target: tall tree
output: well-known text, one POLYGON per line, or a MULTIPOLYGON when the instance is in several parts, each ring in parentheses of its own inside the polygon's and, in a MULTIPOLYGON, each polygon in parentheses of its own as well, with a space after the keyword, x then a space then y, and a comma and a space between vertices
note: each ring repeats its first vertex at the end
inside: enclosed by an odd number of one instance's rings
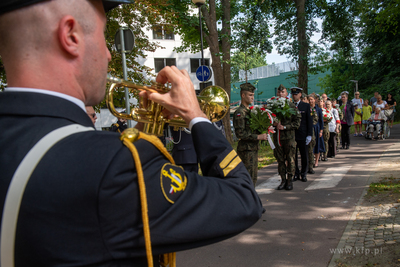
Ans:
POLYGON ((319 6, 322 0, 309 1, 301 0, 292 0, 288 1, 284 0, 273 1, 271 12, 275 21, 274 30, 274 35, 276 38, 274 42, 277 47, 278 52, 282 55, 289 55, 298 63, 297 84, 298 86, 304 89, 305 93, 308 93, 308 76, 309 68, 311 63, 310 58, 310 54, 315 54, 320 52, 319 46, 311 41, 311 36, 315 33, 319 31, 315 19, 319 14, 319 6))
MULTIPOLYGON (((169 5, 160 8, 175 13, 174 15, 168 18, 169 22, 176 26, 176 32, 181 36, 182 42, 182 46, 176 49, 177 52, 184 51, 190 51, 195 52, 199 51, 201 46, 199 40, 200 28, 201 26, 204 39, 203 48, 209 47, 211 54, 213 75, 216 85, 222 87, 230 96, 230 89, 231 77, 230 73, 231 29, 230 23, 231 19, 238 11, 236 0, 210 0, 205 5, 201 6, 201 12, 203 19, 203 24, 199 26, 199 19, 195 7, 190 0, 169 0, 169 5)), ((229 116, 226 116, 223 121, 226 132, 228 141, 233 142, 231 135, 230 128, 229 116)))
POLYGON ((239 7, 240 11, 239 15, 233 20, 232 25, 233 31, 232 42, 233 46, 236 50, 237 55, 244 55, 243 60, 240 65, 245 72, 245 80, 247 83, 247 74, 249 69, 254 68, 254 59, 265 58, 266 54, 271 52, 272 48, 272 44, 270 40, 269 25, 269 20, 268 13, 264 11, 269 9, 269 2, 261 0, 261 1, 244 0, 239 7))
POLYGON ((267 65, 267 63, 265 57, 260 53, 256 52, 250 55, 246 56, 245 52, 237 51, 232 54, 231 61, 231 72, 232 82, 234 83, 239 81, 239 74, 241 70, 247 70, 267 65))

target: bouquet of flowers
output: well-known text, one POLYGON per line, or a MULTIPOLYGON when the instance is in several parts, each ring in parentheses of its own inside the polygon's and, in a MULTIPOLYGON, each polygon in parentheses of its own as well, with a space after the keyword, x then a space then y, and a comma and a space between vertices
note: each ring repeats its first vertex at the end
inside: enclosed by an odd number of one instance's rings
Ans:
POLYGON ((289 106, 290 100, 289 98, 281 97, 272 97, 266 101, 267 105, 267 107, 273 114, 271 115, 276 115, 277 119, 281 122, 284 118, 288 118, 291 116, 296 114, 296 109, 289 106))
POLYGON ((314 108, 310 107, 310 113, 311 117, 315 117, 314 116, 316 112, 315 106, 314 108))
POLYGON ((261 108, 257 106, 253 106, 249 108, 250 110, 250 116, 249 118, 250 128, 252 131, 256 131, 262 134, 267 132, 267 138, 271 148, 275 150, 275 147, 272 140, 270 136, 270 133, 275 133, 272 126, 273 122, 273 115, 271 111, 262 107, 263 108, 261 108))
POLYGON ((249 125, 251 130, 253 131, 257 131, 260 133, 265 133, 270 132, 268 128, 273 124, 273 120, 272 113, 271 111, 262 107, 261 108, 257 106, 252 106, 248 108, 250 109, 250 115, 249 119, 250 125, 249 125))
POLYGON ((332 113, 327 110, 326 108, 322 108, 323 120, 328 123, 332 121, 333 117, 332 113))

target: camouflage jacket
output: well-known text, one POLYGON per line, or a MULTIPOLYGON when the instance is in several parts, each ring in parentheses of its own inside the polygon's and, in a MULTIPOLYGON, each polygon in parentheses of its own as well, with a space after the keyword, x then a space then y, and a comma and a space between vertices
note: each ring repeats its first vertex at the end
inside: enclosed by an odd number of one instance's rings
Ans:
MULTIPOLYGON (((295 139, 295 130, 299 128, 301 120, 301 115, 298 111, 296 114, 291 116, 290 118, 286 118, 282 121, 281 122, 282 125, 286 127, 286 129, 284 130, 280 130, 280 140, 284 140, 295 139)), ((275 132, 276 132, 273 136, 274 142, 277 142, 278 131, 276 126, 275 128, 275 132)), ((294 103, 290 102, 290 107, 296 108, 294 103)))
POLYGON ((259 150, 259 145, 258 134, 253 132, 250 128, 249 123, 250 110, 241 104, 235 112, 233 116, 233 124, 235 131, 236 136, 239 140, 237 148, 238 151, 255 150, 259 150))

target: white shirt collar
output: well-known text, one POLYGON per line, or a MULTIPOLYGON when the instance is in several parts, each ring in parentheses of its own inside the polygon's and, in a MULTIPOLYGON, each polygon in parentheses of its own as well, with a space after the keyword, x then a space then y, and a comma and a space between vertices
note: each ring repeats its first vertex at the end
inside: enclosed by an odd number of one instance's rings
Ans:
POLYGON ((81 100, 66 94, 61 93, 47 90, 32 88, 12 87, 7 87, 6 86, 5 91, 10 92, 23 92, 38 93, 50 95, 57 97, 62 98, 71 102, 77 105, 86 113, 85 104, 81 100))

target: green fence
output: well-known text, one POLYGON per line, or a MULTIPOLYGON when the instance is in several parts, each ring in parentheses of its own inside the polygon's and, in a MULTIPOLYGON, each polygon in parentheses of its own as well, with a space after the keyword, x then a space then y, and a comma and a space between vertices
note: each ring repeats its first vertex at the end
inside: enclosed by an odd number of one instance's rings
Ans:
MULTIPOLYGON (((296 86, 297 84, 296 78, 293 78, 290 76, 298 72, 296 70, 291 72, 286 72, 282 73, 278 76, 271 77, 254 80, 247 81, 251 83, 258 89, 255 92, 255 103, 263 102, 269 98, 276 95, 276 88, 282 83, 286 88, 290 88, 296 86)), ((309 75, 308 87, 308 92, 310 93, 314 92, 320 94, 324 92, 317 85, 320 77, 324 77, 327 73, 320 73, 315 75, 309 75)), ((240 101, 240 85, 244 82, 239 82, 231 84, 231 98, 230 103, 234 103, 240 101)))

